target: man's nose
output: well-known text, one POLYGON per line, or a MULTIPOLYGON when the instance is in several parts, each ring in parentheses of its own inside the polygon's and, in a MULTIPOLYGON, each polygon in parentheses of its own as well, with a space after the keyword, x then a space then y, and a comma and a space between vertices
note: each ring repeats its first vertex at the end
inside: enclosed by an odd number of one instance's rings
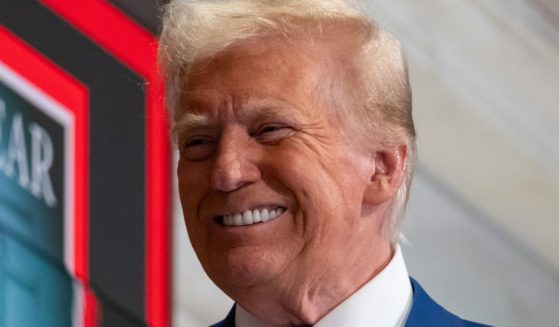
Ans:
POLYGON ((240 129, 225 130, 220 138, 219 146, 215 155, 211 176, 211 185, 213 189, 224 192, 230 192, 257 181, 261 176, 260 171, 255 161, 254 151, 249 140, 250 136, 240 129))

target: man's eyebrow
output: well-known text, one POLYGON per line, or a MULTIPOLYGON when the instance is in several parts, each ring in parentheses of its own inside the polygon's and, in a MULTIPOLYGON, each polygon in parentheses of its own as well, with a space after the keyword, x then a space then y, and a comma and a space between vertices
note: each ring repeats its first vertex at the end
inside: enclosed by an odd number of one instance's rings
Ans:
POLYGON ((174 124, 172 130, 172 134, 175 139, 184 131, 194 129, 200 127, 206 127, 211 125, 210 119, 206 116, 198 113, 187 112, 180 116, 180 117, 174 124))
MULTIPOLYGON (((241 109, 243 116, 242 118, 249 121, 258 117, 274 117, 287 112, 292 116, 296 116, 300 113, 296 110, 289 110, 294 107, 287 102, 282 100, 271 98, 251 98, 241 105, 241 109)), ((175 139, 184 131, 204 127, 209 127, 213 125, 211 118, 203 114, 195 112, 186 112, 179 117, 175 122, 172 129, 172 134, 175 139)))
POLYGON ((293 109, 292 105, 285 101, 273 98, 251 98, 242 105, 242 110, 245 116, 244 118, 249 119, 257 117, 272 117, 289 112, 290 115, 296 115, 300 112, 293 109))

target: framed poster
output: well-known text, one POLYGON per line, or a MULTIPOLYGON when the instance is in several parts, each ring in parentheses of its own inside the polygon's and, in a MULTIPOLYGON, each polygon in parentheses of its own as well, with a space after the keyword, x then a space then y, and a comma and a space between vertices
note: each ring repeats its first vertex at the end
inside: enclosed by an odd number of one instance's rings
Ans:
POLYGON ((169 150, 166 116, 162 103, 162 87, 156 73, 156 39, 108 2, 88 0, 73 2, 52 0, 38 1, 2 1, 0 10, 0 248, 6 269, 0 272, 0 285, 5 301, 0 300, 0 317, 11 317, 0 326, 32 326, 42 316, 32 309, 40 306, 54 326, 169 326, 170 250, 169 150), (35 291, 36 299, 30 298, 24 290, 49 289, 49 282, 63 293, 47 296, 44 305, 35 291), (34 274, 26 276, 24 270, 34 274))

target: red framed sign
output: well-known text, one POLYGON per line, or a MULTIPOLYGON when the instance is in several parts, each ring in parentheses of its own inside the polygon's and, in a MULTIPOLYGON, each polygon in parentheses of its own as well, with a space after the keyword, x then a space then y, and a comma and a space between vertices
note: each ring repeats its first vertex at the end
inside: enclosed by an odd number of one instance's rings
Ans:
MULTIPOLYGON (((107 2, 89 0, 75 1, 49 0, 40 2, 24 0, 0 3, 0 82, 4 82, 7 92, 15 92, 35 104, 35 108, 58 120, 64 131, 64 209, 64 265, 74 281, 74 326, 112 326, 133 325, 168 326, 170 319, 170 185, 169 180, 170 156, 166 118, 162 100, 162 85, 156 73, 156 39, 107 2)), ((7 123, 5 140, 15 140, 12 123, 7 123)), ((7 222, 6 233, 10 239, 14 238, 7 222)), ((16 141, 5 141, 8 154, 10 147, 16 141)), ((0 191, 0 206, 3 199, 0 191)))

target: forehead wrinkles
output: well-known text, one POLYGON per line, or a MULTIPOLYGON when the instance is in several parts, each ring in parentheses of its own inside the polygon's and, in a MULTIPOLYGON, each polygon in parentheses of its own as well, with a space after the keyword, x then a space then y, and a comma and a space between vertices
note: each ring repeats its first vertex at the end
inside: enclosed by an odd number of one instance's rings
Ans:
POLYGON ((181 112, 199 112, 208 110, 237 109, 239 105, 247 102, 253 98, 262 98, 277 99, 300 106, 305 104, 306 109, 315 110, 317 105, 322 107, 327 94, 323 85, 332 79, 332 64, 323 48, 302 43, 296 44, 274 40, 262 40, 258 43, 245 41, 230 48, 216 57, 200 61, 195 64, 185 82, 185 88, 181 95, 181 112))

